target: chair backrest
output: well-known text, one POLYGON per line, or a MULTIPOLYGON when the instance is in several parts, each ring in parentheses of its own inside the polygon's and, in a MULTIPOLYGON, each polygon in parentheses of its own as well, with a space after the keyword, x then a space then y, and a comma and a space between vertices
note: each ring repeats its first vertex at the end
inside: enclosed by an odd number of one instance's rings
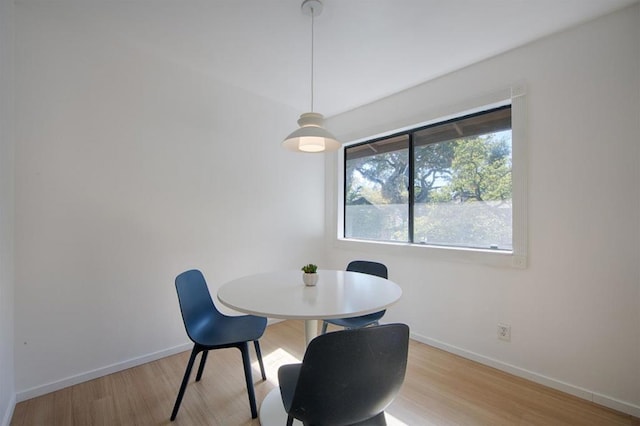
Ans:
POLYGON ((207 284, 203 275, 200 270, 190 270, 182 273, 176 277, 175 282, 180 307, 186 331, 190 339, 195 342, 201 341, 202 332, 206 330, 206 326, 210 324, 216 317, 221 315, 213 303, 207 284))
POLYGON ((349 425, 371 418, 384 411, 398 393, 404 380, 407 362, 409 334, 409 327, 404 324, 389 324, 375 327, 340 331, 319 336, 310 342, 304 357, 291 405, 290 414, 307 424, 349 425))
POLYGON ((387 279, 388 277, 388 272, 387 268, 384 264, 376 262, 370 261, 357 260, 349 263, 346 269, 347 271, 358 272, 373 275, 387 279))

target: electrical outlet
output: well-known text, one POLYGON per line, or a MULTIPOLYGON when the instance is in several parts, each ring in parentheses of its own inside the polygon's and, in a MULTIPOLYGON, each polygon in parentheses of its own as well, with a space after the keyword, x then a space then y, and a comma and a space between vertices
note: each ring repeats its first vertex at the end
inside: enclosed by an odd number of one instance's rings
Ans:
POLYGON ((498 339, 506 341, 510 341, 511 337, 511 326, 507 324, 498 323, 497 330, 498 339))
POLYGON ((524 269, 527 267, 527 260, 526 256, 518 255, 514 255, 512 258, 512 266, 517 268, 524 269))

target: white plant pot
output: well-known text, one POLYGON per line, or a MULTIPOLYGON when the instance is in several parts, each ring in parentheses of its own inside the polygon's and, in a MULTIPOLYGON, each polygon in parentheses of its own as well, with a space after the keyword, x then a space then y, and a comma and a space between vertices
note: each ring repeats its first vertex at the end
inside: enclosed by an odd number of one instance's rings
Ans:
POLYGON ((303 273, 303 281, 306 286, 315 286, 318 280, 318 273, 303 273))

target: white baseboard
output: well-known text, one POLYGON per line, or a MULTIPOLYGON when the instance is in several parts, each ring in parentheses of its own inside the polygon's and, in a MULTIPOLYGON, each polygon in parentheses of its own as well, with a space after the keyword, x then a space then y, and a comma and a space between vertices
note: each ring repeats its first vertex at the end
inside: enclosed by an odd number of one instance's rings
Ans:
MULTIPOLYGON (((14 407, 16 402, 20 402, 52 392, 87 381, 150 362, 188 350, 192 350, 193 344, 191 342, 128 360, 103 367, 53 382, 38 386, 18 392, 14 398, 14 407)), ((268 325, 283 321, 278 319, 268 319, 268 325)))
POLYGON ((16 403, 16 395, 14 394, 9 402, 7 409, 3 416, 1 425, 4 426, 9 426, 12 418, 16 403))
POLYGON ((640 406, 605 395, 549 377, 470 351, 430 338, 413 333, 411 333, 411 338, 420 342, 480 363, 531 381, 575 396, 595 403, 636 417, 640 417, 640 406))
POLYGON ((15 399, 20 402, 39 396, 77 384, 140 365, 182 352, 189 350, 194 346, 190 341, 189 343, 184 344, 121 362, 113 364, 90 371, 82 373, 60 380, 31 388, 17 393, 15 399))

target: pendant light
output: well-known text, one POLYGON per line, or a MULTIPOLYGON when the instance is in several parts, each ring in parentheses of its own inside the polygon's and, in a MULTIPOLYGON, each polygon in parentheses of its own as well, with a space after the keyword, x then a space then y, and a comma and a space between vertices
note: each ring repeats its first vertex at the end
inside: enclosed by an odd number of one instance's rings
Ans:
POLYGON ((301 6, 303 14, 307 15, 311 15, 311 111, 302 114, 297 122, 300 128, 291 133, 282 143, 283 148, 295 151, 313 153, 328 152, 337 150, 341 145, 332 134, 322 127, 324 119, 323 115, 319 113, 313 112, 314 80, 314 17, 321 15, 323 4, 318 0, 304 0, 301 6))

